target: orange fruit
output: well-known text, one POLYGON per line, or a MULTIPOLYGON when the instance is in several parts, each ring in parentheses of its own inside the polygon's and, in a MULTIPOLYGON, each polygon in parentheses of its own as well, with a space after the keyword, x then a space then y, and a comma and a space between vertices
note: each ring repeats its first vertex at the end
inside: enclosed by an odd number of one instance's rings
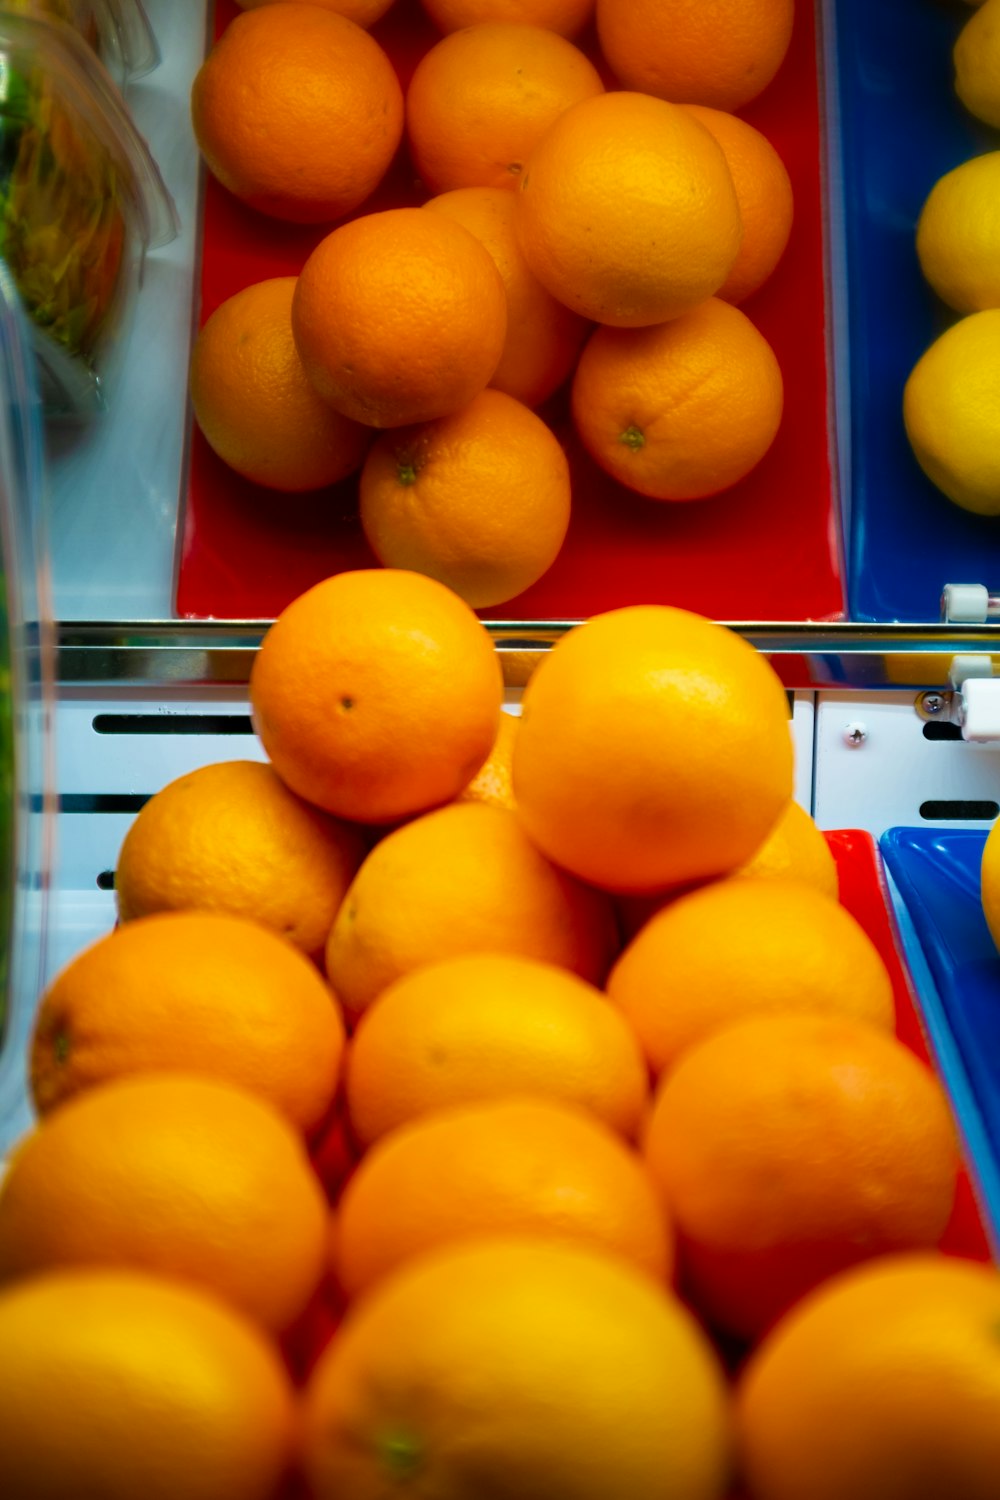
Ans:
POLYGON ((633 1138, 645 1111, 649 1090, 645 1064, 630 1026, 602 993, 563 968, 510 954, 478 953, 427 964, 393 982, 363 1014, 351 1042, 346 1079, 347 1110, 355 1136, 365 1146, 408 1121, 446 1107, 502 1098, 511 1094, 540 1096, 588 1110, 612 1130, 633 1138))
POLYGON ((513 810, 512 769, 513 748, 520 716, 502 711, 494 746, 482 767, 455 800, 482 802, 513 810))
POLYGON ((128 1075, 175 1069, 192 1070, 246 1088, 271 1104, 303 1131, 312 1129, 327 1113, 338 1083, 345 1031, 337 1002, 313 964, 290 943, 260 925, 222 912, 170 912, 139 918, 91 943, 65 965, 43 995, 34 1028, 29 1061, 34 1104, 42 1115, 77 1094, 128 1075))
POLYGON ((602 980, 613 954, 617 931, 608 898, 554 866, 530 841, 512 810, 469 801, 441 808, 390 832, 372 849, 355 877, 332 929, 326 951, 327 970, 336 992, 352 1015, 357 1015, 392 982, 424 964, 469 953, 500 952, 557 964, 596 984, 602 980))
POLYGON ((0 1491, 11 1500, 53 1500, 57 1497, 100 1497, 110 1500, 270 1500, 293 1452, 293 1401, 287 1378, 275 1350, 255 1327, 206 1292, 143 1274, 120 1271, 72 1271, 36 1276, 0 1292, 0 1491))
POLYGON ((532 150, 552 123, 570 105, 603 92, 601 77, 589 59, 567 39, 541 26, 497 21, 470 25, 449 34, 422 56, 406 93, 406 128, 411 157, 422 180, 433 191, 472 187, 514 188, 532 150))
POLYGON ((655 890, 728 872, 753 855, 791 798, 793 758, 785 690, 768 662, 731 631, 698 615, 668 606, 631 606, 597 615, 566 633, 543 658, 523 691, 521 720, 513 755, 513 783, 518 817, 534 841, 552 859, 586 881, 621 891, 655 890))
POLYGON ((685 106, 712 134, 723 149, 736 192, 743 229, 741 247, 726 279, 715 295, 731 303, 739 303, 756 291, 771 275, 785 251, 791 230, 794 212, 793 189, 783 160, 765 135, 745 121, 725 111, 693 104, 685 106))
MULTIPOLYGON (((340 15, 367 29, 383 16, 391 7, 395 0, 306 0, 306 2, 321 6, 340 15)), ((263 5, 277 3, 277 0, 236 0, 237 4, 244 10, 256 9, 263 5)))
POLYGON ((391 427, 432 420, 458 410, 488 385, 498 365, 506 340, 507 312, 503 282, 491 256, 477 238, 455 221, 414 208, 396 208, 362 216, 334 230, 311 252, 299 276, 292 308, 293 335, 308 376, 324 400, 347 416, 376 427, 391 427))
POLYGON ((461 28, 484 22, 523 23, 545 28, 565 37, 575 36, 583 29, 594 11, 594 0, 422 0, 424 10, 442 32, 449 33, 461 28))
POLYGON ((451 799, 467 785, 490 753, 496 735, 503 692, 502 670, 489 635, 470 608, 440 582, 413 572, 391 569, 364 569, 339 574, 318 584, 288 604, 267 632, 252 666, 249 689, 255 727, 277 773, 298 795, 336 815, 363 822, 388 823, 451 799))
POLYGON ((505 1097, 442 1109, 398 1126, 368 1150, 347 1183, 339 1200, 334 1237, 336 1279, 348 1297, 357 1295, 417 1255, 452 1241, 492 1234, 524 1234, 579 1240, 625 1258, 657 1279, 667 1278, 673 1261, 670 1228, 657 1189, 641 1157, 591 1113, 552 1099, 505 1097))
POLYGON ((519 180, 517 231, 528 266, 554 296, 582 315, 598 322, 626 327, 656 324, 690 310, 718 290, 728 276, 741 245, 742 231, 738 201, 724 153, 712 134, 685 109, 641 93, 607 92, 578 103, 562 113, 533 150, 519 180))
POLYGON ((118 916, 124 922, 163 911, 197 910, 227 912, 275 930, 309 955, 320 955, 340 903, 366 849, 357 827, 335 820, 293 794, 268 763, 237 760, 202 766, 175 779, 149 798, 130 827, 120 849, 115 875, 118 916))
POLYGON ((728 1395, 717 1358, 702 1330, 678 1300, 623 1260, 575 1244, 504 1238, 455 1245, 426 1254, 387 1280, 354 1307, 313 1373, 304 1399, 303 1464, 316 1500, 371 1500, 418 1484, 437 1500, 458 1500, 488 1491, 492 1500, 600 1500, 626 1495, 632 1500, 716 1500, 724 1494, 730 1466, 728 1395))
POLYGON ((360 466, 371 437, 371 430, 349 420, 323 402, 307 378, 292 337, 291 308, 296 277, 280 277, 253 284, 223 302, 210 316, 195 338, 190 371, 190 396, 197 423, 212 449, 228 466, 255 483, 286 492, 308 491, 335 483, 360 466))
POLYGON ((624 86, 679 103, 696 103, 729 111, 736 110, 762 92, 776 74, 788 49, 793 29, 795 0, 704 0, 698 5, 686 0, 631 0, 624 5, 618 0, 597 0, 595 15, 601 49, 610 67, 624 86))
POLYGON ((1000 951, 1000 822, 994 822, 987 833, 980 861, 980 900, 985 921, 996 946, 1000 951))
POLYGON ((321 1277, 327 1228, 326 1201, 297 1132, 269 1103, 218 1079, 162 1072, 110 1082, 60 1106, 20 1143, 0 1188, 0 1282, 64 1266, 105 1266, 146 1270, 206 1287, 273 1330, 285 1330, 301 1314, 321 1277))
POLYGON ((782 372, 770 344, 741 310, 711 297, 693 311, 650 328, 599 328, 590 336, 579 358, 572 384, 572 419, 585 448, 599 465, 625 486, 655 500, 692 501, 715 495, 743 479, 767 453, 780 427, 783 410, 782 372))
POLYGON ((646 1130, 645 1153, 677 1227, 690 1294, 709 1321, 743 1337, 756 1337, 808 1291, 833 1274, 867 1258, 899 1250, 932 1248, 940 1241, 953 1207, 958 1159, 955 1132, 944 1092, 931 1071, 904 1044, 865 1023, 844 1018, 780 1014, 734 1024, 689 1049, 659 1086, 646 1130))
POLYGON ((739 1440, 752 1494, 760 1500, 826 1500, 945 1496, 953 1500, 992 1500, 1000 1467, 1000 1346, 1000 1277, 996 1268, 935 1254, 889 1256, 832 1279, 790 1313, 755 1353, 741 1379, 737 1408, 739 1440))
POLYGON ((195 77, 190 98, 195 139, 210 171, 229 192, 262 213, 293 222, 320 223, 337 219, 361 205, 381 181, 403 136, 404 96, 392 64, 379 44, 354 22, 319 4, 267 4, 235 17, 212 48, 195 77))
POLYGON ((484 390, 458 412, 418 426, 394 429, 378 437, 365 462, 360 481, 360 517, 367 540, 378 559, 388 567, 409 569, 439 580, 475 609, 507 602, 538 580, 556 560, 569 526, 571 502, 569 465, 562 447, 549 426, 527 406, 498 390, 484 390))
POLYGON ((839 896, 839 879, 836 863, 825 836, 809 813, 797 802, 792 800, 756 852, 736 873, 757 877, 788 877, 806 884, 836 900, 839 896))
POLYGON ((549 293, 529 269, 517 239, 516 225, 517 205, 513 193, 496 187, 458 188, 428 200, 423 207, 456 220, 477 237, 492 256, 505 285, 508 312, 506 342, 490 385, 534 407, 557 391, 570 374, 590 325, 549 293))
POLYGON ((671 1068, 686 1049, 724 1027, 765 1013, 795 1012, 849 1017, 891 1033, 895 1018, 892 980, 873 942, 856 919, 832 897, 792 878, 776 876, 766 880, 739 875, 707 884, 668 903, 645 924, 617 960, 607 981, 607 992, 631 1023, 655 1074, 671 1068))

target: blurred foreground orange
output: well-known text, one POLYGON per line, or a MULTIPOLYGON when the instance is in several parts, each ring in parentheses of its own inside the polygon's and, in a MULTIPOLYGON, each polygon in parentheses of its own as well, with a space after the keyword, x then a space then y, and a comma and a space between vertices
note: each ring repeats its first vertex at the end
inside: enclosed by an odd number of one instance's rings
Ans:
POLYGON ((294 1410, 291 1390, 277 1352, 253 1325, 206 1292, 144 1274, 121 1271, 69 1271, 36 1276, 0 1292, 0 1490, 8 1500, 53 1500, 57 1497, 104 1497, 114 1500, 270 1500, 292 1456, 294 1410))
POLYGON ((816 1016, 778 1015, 732 1025, 690 1049, 661 1082, 647 1126, 645 1150, 679 1232, 682 1267, 694 1303, 711 1324, 747 1338, 759 1335, 803 1295, 831 1275, 862 1260, 892 1251, 933 1248, 944 1234, 954 1201, 958 1160, 957 1140, 946 1096, 932 1072, 902 1043, 861 1022, 816 1016))
POLYGON ((710 883, 667 902, 642 928, 615 963, 606 990, 631 1023, 654 1073, 670 1069, 687 1048, 726 1026, 763 1014, 795 1012, 850 1017, 891 1033, 895 1016, 892 981, 877 949, 857 920, 838 901, 796 880, 776 876, 768 880, 737 876, 710 883))
POLYGON ((357 1305, 315 1369, 304 1401, 303 1464, 317 1500, 374 1500, 416 1478, 436 1500, 461 1500, 488 1487, 492 1500, 525 1500, 526 1495, 564 1500, 604 1500, 616 1495, 643 1500, 723 1500, 730 1471, 730 1433, 725 1384, 716 1355, 696 1322, 680 1302, 626 1262, 588 1247, 526 1239, 485 1239, 430 1252, 390 1277, 357 1305))
POLYGON ((60 1107, 21 1142, 0 1188, 0 1283, 63 1266, 101 1266, 146 1270, 202 1286, 274 1331, 284 1331, 302 1312, 321 1277, 326 1230, 326 1203, 298 1133, 269 1104, 232 1085, 192 1074, 162 1073, 110 1082, 60 1107))
POLYGON ((34 1029, 30 1061, 33 1101, 42 1115, 81 1092, 129 1075, 183 1069, 239 1084, 272 1104, 301 1130, 310 1130, 326 1116, 337 1086, 345 1032, 338 1004, 313 963, 289 942, 256 923, 222 912, 166 912, 133 920, 83 949, 59 972, 43 996, 34 1029))
POLYGON ((503 1097, 437 1110, 394 1129, 368 1150, 346 1185, 336 1211, 334 1263, 339 1282, 348 1296, 357 1295, 409 1260, 443 1244, 491 1234, 522 1234, 583 1242, 624 1258, 661 1282, 669 1275, 673 1261, 672 1233, 660 1196, 643 1159, 606 1125, 584 1110, 552 1099, 503 1097))
POLYGON ((501 668, 489 635, 467 604, 439 582, 412 572, 387 568, 358 570, 329 577, 292 601, 270 627, 255 658, 249 683, 254 724, 277 773, 299 796, 339 816, 363 822, 391 822, 454 798, 468 783, 489 755, 498 727, 503 688, 501 668))
POLYGON ((426 964, 397 980, 364 1013, 351 1041, 346 1078, 346 1096, 353 1131, 367 1145, 406 1121, 449 1106, 519 1094, 560 1100, 586 1109, 627 1138, 636 1135, 650 1092, 644 1061, 629 1024, 603 994, 563 968, 508 954, 482 952, 426 964))
POLYGON ((828 1281, 784 1318, 754 1354, 741 1379, 737 1410, 742 1465, 756 1500, 843 1500, 884 1500, 888 1495, 948 1497, 952 1500, 992 1500, 1000 1471, 1000 1276, 995 1268, 933 1254, 887 1256, 828 1281))

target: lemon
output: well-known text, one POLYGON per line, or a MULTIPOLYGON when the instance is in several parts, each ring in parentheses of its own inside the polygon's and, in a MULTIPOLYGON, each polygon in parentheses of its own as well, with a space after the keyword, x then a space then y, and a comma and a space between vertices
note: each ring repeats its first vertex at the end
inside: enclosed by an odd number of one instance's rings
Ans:
POLYGON ((994 942, 1000 950, 1000 819, 990 827, 983 849, 981 860, 981 899, 984 916, 994 942))
POLYGON ((917 460, 933 483, 954 503, 964 509, 984 515, 1000 514, 1000 309, 989 309, 966 316, 943 333, 923 354, 911 372, 903 395, 903 414, 906 431, 917 460))
POLYGON ((966 313, 1000 307, 1000 149, 972 158, 941 177, 932 188, 919 217, 916 235, 916 250, 924 276, 938 296, 957 312, 966 313))
POLYGON ((964 25, 956 41, 953 53, 956 93, 971 114, 991 125, 1000 127, 1000 0, 986 0, 964 25))

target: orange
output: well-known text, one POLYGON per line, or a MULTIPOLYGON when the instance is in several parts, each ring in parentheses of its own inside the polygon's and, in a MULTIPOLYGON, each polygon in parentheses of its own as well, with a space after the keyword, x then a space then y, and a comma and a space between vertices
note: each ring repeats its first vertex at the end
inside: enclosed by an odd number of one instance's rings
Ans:
POLYGON ((743 229, 743 239, 739 253, 717 295, 732 304, 743 301, 761 286, 773 272, 785 251, 791 230, 794 212, 793 190, 783 160, 766 136, 745 121, 725 111, 692 104, 686 107, 713 135, 722 147, 734 183, 743 229))
POLYGON ((361 205, 381 181, 403 136, 404 95, 389 59, 376 41, 352 21, 316 3, 265 5, 235 17, 212 48, 194 79, 191 96, 192 120, 196 141, 209 169, 227 190, 259 211, 283 220, 313 224, 335 220, 361 205))
POLYGON ((618 481, 641 494, 662 501, 692 501, 715 495, 743 479, 767 453, 780 427, 783 410, 783 384, 780 366, 767 340, 740 310, 712 297, 683 316, 647 329, 599 328, 591 335, 580 357, 572 384, 572 414, 577 433, 594 460, 618 481))
POLYGON ((204 1292, 135 1272, 74 1271, 36 1276, 0 1293, 0 1491, 10 1500, 54 1500, 58 1496, 120 1500, 270 1500, 292 1453, 293 1397, 277 1353, 254 1326, 204 1292))
POLYGON ((362 216, 333 231, 311 252, 299 276, 292 308, 293 335, 308 376, 324 400, 347 416, 376 427, 391 427, 431 420, 458 410, 488 385, 499 363, 506 339, 507 313, 503 282, 490 254, 470 232, 454 221, 413 208, 396 208, 362 216))
POLYGON ((126 922, 161 911, 198 910, 228 912, 275 930, 309 955, 320 955, 340 903, 366 849, 357 827, 333 819, 294 795, 267 763, 239 760, 206 765, 182 775, 157 792, 140 811, 121 844, 115 875, 118 918, 126 922))
POLYGON ((458 796, 457 801, 480 801, 510 809, 514 807, 512 784, 512 766, 513 748, 520 716, 503 711, 500 718, 496 739, 489 756, 475 776, 458 796))
POLYGON ((730 1025, 688 1050, 660 1084, 646 1130, 645 1151, 679 1233, 682 1258, 693 1301, 711 1323, 748 1338, 759 1335, 803 1295, 831 1275, 865 1259, 897 1250, 931 1248, 939 1242, 952 1212, 958 1163, 955 1132, 944 1092, 931 1071, 898 1040, 865 1023, 843 1018, 781 1014, 730 1025))
POLYGON ((583 29, 594 11, 594 0, 422 0, 424 9, 440 30, 447 33, 482 22, 500 22, 529 24, 547 29, 565 37, 574 36, 583 29))
POLYGON ((994 822, 989 829, 983 847, 980 864, 980 897, 985 921, 995 944, 1000 951, 1000 822, 994 822))
POLYGON ((795 0, 647 0, 597 0, 595 15, 600 46, 609 65, 623 85, 678 103, 694 103, 734 111, 761 93, 776 74, 788 49, 793 29, 795 0))
POLYGON ((230 1084, 184 1073, 160 1073, 112 1081, 62 1105, 21 1142, 0 1187, 0 1282, 58 1267, 104 1265, 148 1270, 208 1288, 273 1330, 285 1330, 303 1310, 321 1278, 327 1221, 325 1198, 297 1132, 268 1103, 230 1084))
POLYGON ((554 296, 582 315, 599 322, 628 328, 658 323, 692 309, 719 289, 728 275, 741 245, 742 229, 737 197, 722 149, 708 130, 683 108, 643 94, 624 91, 604 93, 578 103, 562 113, 533 150, 520 177, 517 227, 522 250, 532 271, 554 296))
POLYGON ((406 96, 406 129, 412 159, 421 178, 432 192, 473 186, 514 189, 530 153, 549 127, 568 106, 603 92, 601 77, 588 58, 561 35, 538 26, 498 21, 470 25, 452 32, 424 54, 413 75, 406 96))
POLYGON ((398 1126, 368 1150, 346 1185, 337 1208, 333 1258, 338 1281, 346 1294, 353 1297, 413 1258, 445 1243, 492 1234, 525 1234, 579 1240, 624 1258, 658 1279, 666 1279, 672 1266, 672 1237, 657 1190, 644 1161, 605 1124, 580 1108, 550 1099, 508 1097, 449 1107, 398 1126))
POLYGON ((737 1411, 743 1463, 754 1496, 762 1500, 827 1500, 946 1496, 951 1500, 993 1500, 1000 1467, 1000 1277, 995 1268, 933 1254, 889 1256, 831 1280, 786 1317, 754 1355, 740 1382, 737 1411))
POLYGON ((809 813, 794 799, 787 807, 755 854, 741 867, 738 873, 758 877, 788 877, 805 883, 836 900, 839 896, 839 879, 836 863, 826 838, 809 813))
POLYGON ((258 1094, 305 1132, 321 1122, 331 1104, 338 1080, 345 1031, 337 1002, 313 964, 291 944, 258 924, 224 913, 172 912, 139 918, 88 945, 59 972, 43 996, 34 1028, 30 1060, 34 1105, 43 1114, 77 1094, 127 1075, 182 1068, 225 1080, 258 1094))
POLYGON ((428 200, 423 207, 456 220, 479 239, 493 258, 505 285, 508 313, 506 342, 490 386, 535 407, 554 393, 569 376, 590 326, 586 321, 552 296, 530 271, 519 245, 516 230, 517 202, 513 193, 496 187, 459 188, 428 200))
POLYGON ((542 1096, 586 1109, 611 1129, 633 1138, 645 1111, 649 1090, 645 1066, 636 1039, 620 1013, 599 991, 563 968, 508 954, 480 953, 429 963, 397 980, 364 1013, 352 1039, 346 1076, 346 1100, 355 1137, 365 1146, 408 1121, 444 1108, 516 1094, 542 1096))
POLYGON ((316 1500, 379 1500, 394 1490, 455 1500, 488 1493, 493 1500, 608 1500, 613 1495, 635 1500, 718 1500, 725 1493, 731 1457, 727 1392, 717 1358, 701 1329, 681 1303, 623 1260, 570 1243, 502 1238, 462 1244, 429 1253, 389 1278, 356 1306, 315 1369, 304 1399, 303 1462, 316 1500))
POLYGON ((786 693, 769 663, 729 629, 687 611, 656 605, 631 606, 598 615, 564 635, 541 661, 523 692, 521 720, 513 756, 513 784, 519 819, 546 855, 583 879, 616 891, 649 891, 725 873, 752 856, 791 798, 793 762, 786 693))
MULTIPOLYGON (((391 7, 395 0, 307 0, 307 2, 318 5, 344 16, 353 22, 367 29, 383 16, 391 7)), ((243 10, 255 9, 263 5, 276 3, 276 0, 235 0, 243 10)))
POLYGON ((654 1073, 672 1068, 686 1049, 724 1027, 766 1013, 801 1012, 856 1018, 891 1033, 895 1017, 892 981, 876 947, 856 919, 832 897, 784 875, 761 879, 738 875, 705 885, 668 903, 645 924, 618 959, 607 981, 607 992, 631 1023, 654 1073))
POLYGON ((501 952, 552 963, 568 969, 592 983, 600 983, 612 958, 616 936, 613 912, 606 897, 552 865, 527 837, 513 811, 472 801, 449 805, 390 832, 369 853, 351 886, 332 929, 325 954, 330 981, 351 1015, 357 1015, 393 981, 426 963, 471 953, 501 952))
POLYGON ((317 584, 286 607, 268 630, 252 666, 249 689, 255 727, 277 773, 298 795, 336 815, 363 822, 388 823, 451 799, 467 785, 489 755, 496 735, 503 692, 502 670, 489 636, 470 608, 443 584, 413 572, 391 569, 364 569, 342 573, 317 584))
POLYGON ((296 277, 280 277, 253 284, 223 302, 211 315, 195 339, 190 372, 190 396, 196 420, 209 445, 228 466, 255 483, 286 492, 308 491, 335 483, 360 466, 371 437, 370 430, 340 415, 322 401, 307 378, 292 337, 291 308, 296 277))
POLYGON ((548 425, 527 406, 498 390, 484 390, 458 412, 418 426, 394 429, 375 440, 360 478, 360 517, 367 540, 380 561, 389 567, 410 569, 439 580, 475 609, 501 604, 516 597, 548 571, 560 550, 570 522, 571 496, 569 466, 564 450, 548 425))

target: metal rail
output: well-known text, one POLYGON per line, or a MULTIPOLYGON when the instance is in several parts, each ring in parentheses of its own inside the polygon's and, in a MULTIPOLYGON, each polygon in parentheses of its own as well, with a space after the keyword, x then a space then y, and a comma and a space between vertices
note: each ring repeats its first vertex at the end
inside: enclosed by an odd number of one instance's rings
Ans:
MULTIPOLYGON (((993 675, 1000 675, 1000 622, 977 625, 938 624, 914 625, 827 622, 798 624, 722 622, 768 657, 788 688, 947 689, 954 656, 976 654, 989 656, 993 675)), ((59 686, 123 686, 154 689, 246 684, 254 656, 270 621, 162 621, 70 622, 56 625, 56 675, 59 686)), ((502 659, 508 686, 523 686, 543 654, 578 621, 485 621, 502 659)))

